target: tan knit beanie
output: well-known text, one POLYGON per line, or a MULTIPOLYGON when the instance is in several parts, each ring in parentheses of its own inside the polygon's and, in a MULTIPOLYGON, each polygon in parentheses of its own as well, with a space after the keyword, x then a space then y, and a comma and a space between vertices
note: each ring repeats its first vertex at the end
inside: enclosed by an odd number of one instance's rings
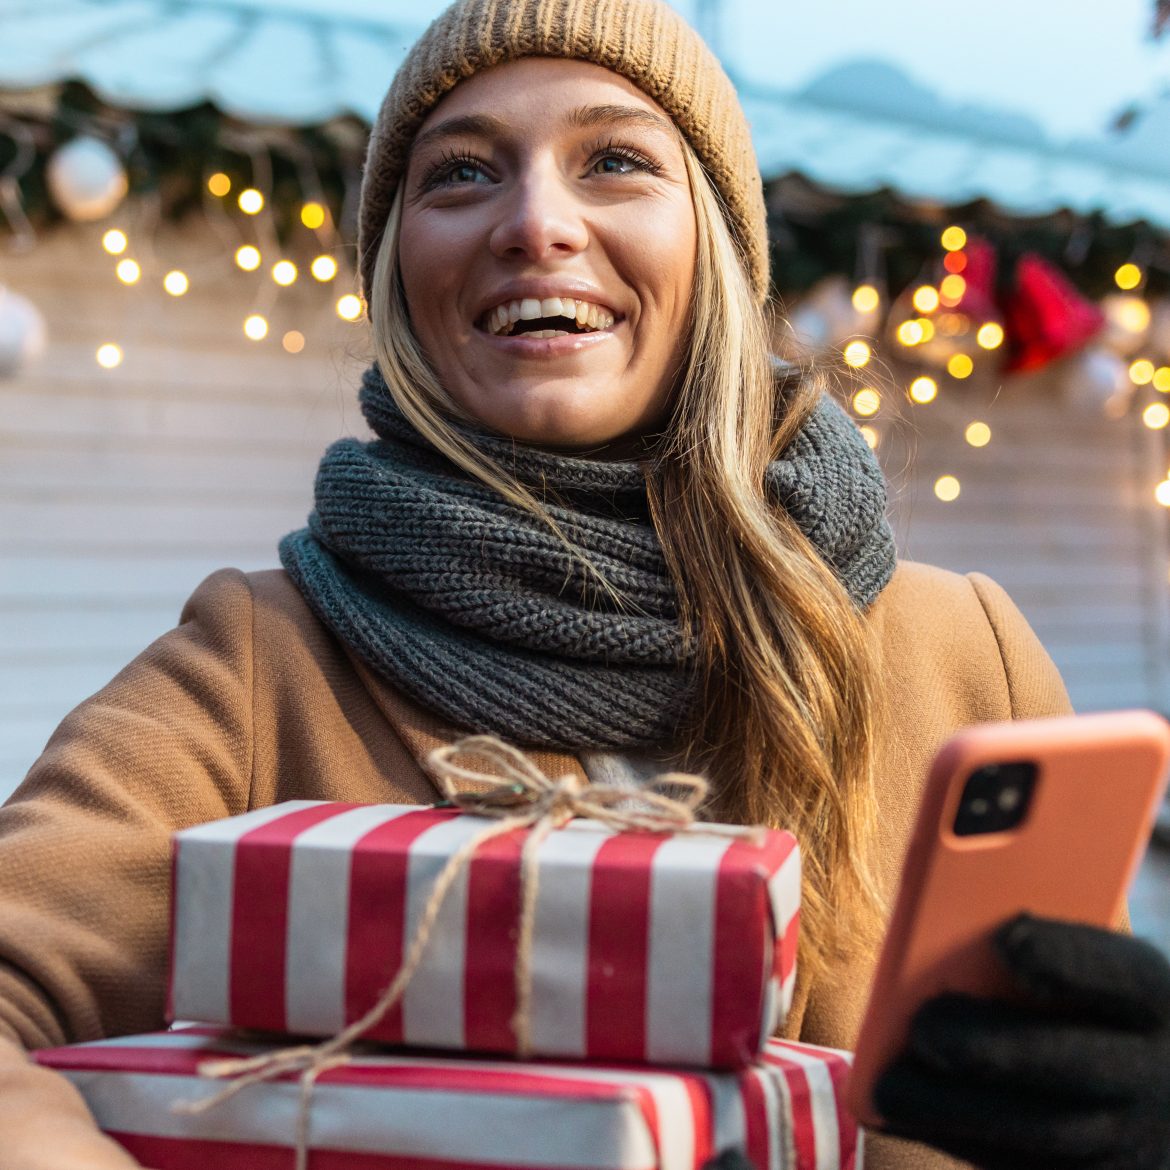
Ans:
POLYGON ((762 304, 769 286, 766 222, 761 179, 747 122, 731 81, 698 34, 663 0, 457 0, 432 23, 402 63, 384 100, 369 142, 361 196, 358 246, 362 283, 368 299, 381 235, 415 135, 430 111, 457 83, 482 70, 518 58, 537 56, 568 58, 591 62, 620 74, 654 100, 671 116, 698 156, 723 199, 729 225, 742 250, 756 299, 762 304))

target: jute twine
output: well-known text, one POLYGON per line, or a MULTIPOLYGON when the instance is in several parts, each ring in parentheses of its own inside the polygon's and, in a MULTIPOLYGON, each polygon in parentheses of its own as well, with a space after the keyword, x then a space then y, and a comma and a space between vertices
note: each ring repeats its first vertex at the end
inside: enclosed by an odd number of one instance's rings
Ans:
POLYGON ((696 825, 694 816, 708 794, 708 785, 701 777, 677 772, 664 773, 640 789, 583 781, 571 774, 552 780, 518 749, 491 735, 472 735, 433 750, 426 760, 449 805, 492 822, 453 853, 436 879, 397 974, 368 1011, 331 1038, 316 1044, 289 1047, 253 1057, 210 1060, 199 1064, 199 1076, 232 1081, 206 1100, 178 1102, 171 1109, 183 1114, 200 1114, 215 1108, 249 1086, 296 1072, 301 1072, 296 1138, 296 1170, 308 1170, 311 1093, 320 1075, 349 1061, 351 1048, 399 1002, 424 958, 436 921, 451 888, 479 848, 491 840, 522 829, 530 830, 521 851, 521 901, 515 969, 516 1010, 511 1021, 518 1057, 531 1056, 531 970, 536 901, 539 887, 538 849, 549 835, 575 817, 590 818, 618 832, 678 833, 687 831, 759 841, 762 829, 719 825, 696 825), (494 764, 498 774, 459 765, 454 757, 471 753, 494 764))

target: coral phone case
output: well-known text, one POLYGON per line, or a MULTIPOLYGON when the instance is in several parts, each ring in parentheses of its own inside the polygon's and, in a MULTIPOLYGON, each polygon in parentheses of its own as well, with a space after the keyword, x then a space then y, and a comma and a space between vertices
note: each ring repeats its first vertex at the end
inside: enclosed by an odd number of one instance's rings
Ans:
POLYGON ((861 1123, 879 1128, 882 1123, 871 1102, 872 1085, 884 1067, 902 1048, 910 1019, 921 1002, 946 990, 988 995, 1007 990, 991 947, 990 934, 1006 919, 1020 912, 1108 927, 1119 923, 1127 889, 1139 862, 1165 788, 1170 751, 1170 724, 1150 711, 1131 711, 981 725, 960 732, 939 751, 932 765, 904 865, 891 923, 874 979, 845 1099, 861 1123), (1031 801, 1022 823, 1007 831, 960 836, 953 829, 967 779, 984 766, 1030 762, 1038 766, 1031 801))

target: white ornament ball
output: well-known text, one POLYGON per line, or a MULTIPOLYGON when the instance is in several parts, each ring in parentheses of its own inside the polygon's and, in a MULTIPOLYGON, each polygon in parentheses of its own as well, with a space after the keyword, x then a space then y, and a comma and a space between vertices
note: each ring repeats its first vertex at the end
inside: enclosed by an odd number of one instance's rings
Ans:
POLYGON ((17 376, 25 367, 43 354, 47 341, 47 331, 44 319, 34 304, 26 298, 0 286, 0 378, 11 378, 17 376))
POLYGON ((843 276, 831 276, 820 281, 801 302, 788 318, 791 330, 800 344, 811 349, 820 349, 839 346, 852 337, 865 332, 869 317, 858 312, 852 302, 852 289, 843 276))
POLYGON ((106 217, 121 203, 128 190, 128 179, 120 158, 113 149, 101 140, 87 136, 80 136, 58 149, 50 158, 46 170, 47 183, 54 202, 67 217, 76 221, 93 221, 106 217))
POLYGON ((1065 401, 1073 408, 1104 414, 1111 418, 1118 418, 1126 412, 1134 392, 1134 386, 1128 374, 1128 367, 1123 359, 1112 351, 1093 346, 1066 360, 1061 377, 1061 385, 1065 401))

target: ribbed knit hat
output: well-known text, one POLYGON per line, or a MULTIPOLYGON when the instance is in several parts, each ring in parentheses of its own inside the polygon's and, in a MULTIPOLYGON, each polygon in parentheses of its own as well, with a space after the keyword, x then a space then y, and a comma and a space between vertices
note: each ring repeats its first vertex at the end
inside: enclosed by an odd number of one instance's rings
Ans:
POLYGON ((358 250, 362 283, 368 299, 381 235, 415 135, 431 110, 458 82, 492 66, 532 55, 594 62, 626 78, 661 106, 688 140, 723 199, 728 223, 740 246, 756 298, 761 304, 768 293, 768 252, 762 183, 747 122, 732 84, 713 53, 676 11, 660 0, 457 0, 433 22, 409 53, 394 78, 371 133, 361 193, 358 250))

